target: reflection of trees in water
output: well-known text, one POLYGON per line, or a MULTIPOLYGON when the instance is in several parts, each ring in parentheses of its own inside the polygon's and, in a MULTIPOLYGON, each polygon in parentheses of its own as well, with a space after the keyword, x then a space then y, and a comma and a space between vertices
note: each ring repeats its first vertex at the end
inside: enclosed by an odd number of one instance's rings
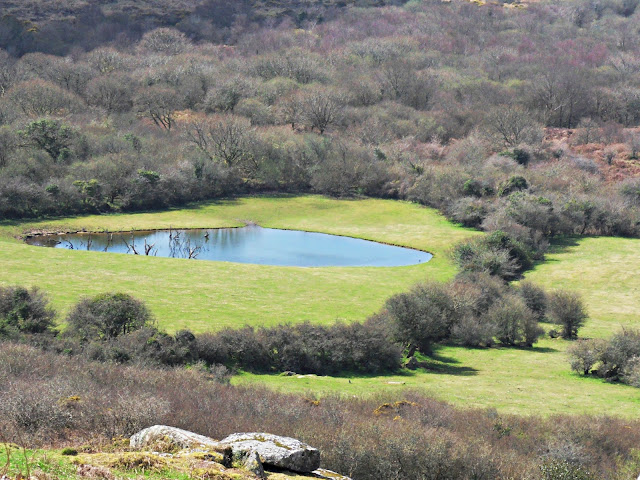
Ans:
POLYGON ((211 244, 224 244, 238 243, 236 232, 220 236, 218 230, 214 230, 213 236, 209 230, 204 231, 198 230, 191 231, 170 229, 169 231, 147 233, 142 235, 132 232, 128 234, 116 234, 109 232, 102 234, 90 235, 85 239, 62 236, 56 241, 54 245, 64 244, 64 247, 70 250, 81 250, 123 253, 144 256, 157 256, 159 251, 158 246, 168 240, 168 257, 174 258, 195 259, 204 252, 209 252, 211 244), (212 236, 214 241, 209 243, 212 236), (150 243, 152 237, 155 241, 150 243))
POLYGON ((251 240, 258 236, 260 232, 249 227, 245 227, 243 228, 229 228, 217 229, 213 231, 213 235, 211 235, 210 239, 213 243, 222 247, 231 246, 236 246, 251 240))
POLYGON ((208 246, 205 245, 208 240, 208 232, 206 232, 202 239, 199 243, 195 238, 191 239, 194 236, 185 231, 177 231, 174 235, 169 237, 169 247, 170 257, 175 258, 195 259, 204 251, 209 251, 208 246))
MULTIPOLYGON (((68 249, 72 250, 76 249, 77 250, 85 249, 89 252, 92 248, 93 243, 93 239, 91 235, 89 235, 87 239, 86 244, 85 242, 81 240, 75 244, 69 240, 67 239, 63 240, 66 242, 67 246, 68 249)), ((58 244, 63 242, 57 242, 58 244)))

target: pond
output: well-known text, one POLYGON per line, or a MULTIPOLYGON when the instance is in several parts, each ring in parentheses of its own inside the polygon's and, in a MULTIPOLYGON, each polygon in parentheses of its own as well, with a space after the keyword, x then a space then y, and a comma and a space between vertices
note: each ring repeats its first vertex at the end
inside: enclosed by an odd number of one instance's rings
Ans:
POLYGON ((316 267, 337 266, 401 266, 412 265, 429 261, 433 255, 426 252, 348 237, 300 231, 265 228, 255 225, 238 228, 146 231, 123 233, 82 233, 33 236, 25 240, 31 245, 77 250, 83 250, 177 258, 284 266, 316 267))

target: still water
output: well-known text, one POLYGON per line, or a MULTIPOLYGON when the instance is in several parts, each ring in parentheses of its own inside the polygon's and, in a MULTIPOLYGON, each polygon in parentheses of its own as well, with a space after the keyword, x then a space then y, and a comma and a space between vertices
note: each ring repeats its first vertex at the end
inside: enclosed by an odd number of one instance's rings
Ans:
POLYGON ((189 230, 143 231, 131 233, 85 233, 36 236, 26 240, 32 245, 75 250, 84 250, 178 258, 270 265, 310 267, 343 266, 399 266, 412 265, 429 261, 433 255, 422 251, 353 238, 291 230, 271 229, 253 225, 240 228, 189 230))

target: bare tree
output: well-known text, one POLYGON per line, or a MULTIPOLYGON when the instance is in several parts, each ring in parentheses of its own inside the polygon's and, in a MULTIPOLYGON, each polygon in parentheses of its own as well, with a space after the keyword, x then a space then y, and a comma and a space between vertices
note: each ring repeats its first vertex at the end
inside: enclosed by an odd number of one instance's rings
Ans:
POLYGON ((497 107, 489 116, 488 125, 492 132, 498 136, 503 144, 508 147, 514 147, 524 142, 531 142, 536 136, 540 136, 541 126, 532 118, 530 113, 518 106, 497 107))
POLYGON ((185 124, 184 131, 187 139, 192 143, 212 161, 219 161, 230 167, 239 166, 248 156, 247 145, 249 133, 251 129, 250 123, 246 119, 229 115, 201 118, 191 120, 185 124))
POLYGON ((10 89, 7 94, 7 98, 25 114, 34 116, 55 115, 59 115, 65 112, 70 112, 79 110, 81 105, 79 98, 54 84, 43 80, 38 79, 23 82, 10 89))
POLYGON ((0 97, 4 96, 4 95, 14 80, 15 73, 14 68, 15 60, 5 51, 0 49, 0 97))
POLYGON ((280 101, 278 105, 279 114, 284 122, 291 125, 291 128, 295 130, 296 126, 302 119, 302 114, 303 108, 302 101, 299 95, 295 94, 291 94, 280 101))
POLYGON ((153 249, 155 245, 155 243, 151 244, 148 244, 146 238, 144 241, 144 251, 146 256, 148 256, 151 254, 149 253, 154 253, 153 249))
POLYGON ((38 53, 30 53, 21 58, 16 67, 20 76, 25 79, 39 78, 53 83, 64 89, 79 95, 83 94, 88 82, 95 74, 91 67, 85 63, 75 62, 69 57, 60 57, 38 53))
POLYGON ((383 89, 383 95, 393 100, 399 99, 405 95, 416 74, 408 61, 399 59, 391 59, 383 64, 381 69, 378 75, 383 89))
POLYGON ((171 130, 175 123, 175 112, 179 109, 180 105, 175 91, 169 88, 157 87, 152 87, 140 90, 135 100, 137 111, 140 116, 149 118, 158 126, 167 130, 171 130))
POLYGON ((165 54, 170 55, 177 55, 186 52, 190 45, 189 41, 183 33, 177 30, 169 28, 159 28, 146 33, 142 38, 140 43, 140 47, 148 52, 165 54))
POLYGON ((123 54, 112 48, 98 48, 89 53, 87 57, 89 64, 95 69, 102 74, 106 74, 115 71, 123 69, 125 65, 125 58, 123 54))
POLYGON ((318 90, 310 93, 304 96, 301 103, 303 117, 308 126, 312 129, 317 129, 322 135, 329 126, 337 124, 342 117, 344 101, 339 94, 326 90, 318 90))
POLYGON ((105 109, 108 115, 117 112, 125 112, 130 110, 133 102, 131 96, 131 80, 125 75, 116 73, 106 76, 101 76, 94 79, 88 84, 86 96, 88 103, 105 109))

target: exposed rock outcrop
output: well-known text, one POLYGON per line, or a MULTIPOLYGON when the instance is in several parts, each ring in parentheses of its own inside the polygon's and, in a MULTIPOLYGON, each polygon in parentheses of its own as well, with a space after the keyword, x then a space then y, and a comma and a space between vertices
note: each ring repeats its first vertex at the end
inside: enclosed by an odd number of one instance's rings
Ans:
POLYGON ((270 434, 253 432, 232 434, 219 442, 231 446, 234 455, 244 452, 257 452, 263 464, 296 472, 308 473, 320 468, 320 451, 295 439, 288 437, 283 437, 270 434))
POLYGON ((134 435, 130 438, 130 446, 135 449, 140 449, 154 445, 159 442, 168 441, 181 448, 205 447, 210 448, 224 448, 220 443, 208 437, 178 428, 162 425, 156 425, 142 430, 134 435))
POLYGON ((130 448, 137 450, 145 450, 152 453, 126 453, 122 455, 149 455, 161 462, 183 463, 193 461, 216 467, 220 472, 225 472, 225 468, 230 468, 229 472, 245 472, 236 478, 252 478, 265 479, 269 475, 285 479, 295 476, 301 478, 337 480, 351 480, 341 474, 320 468, 320 451, 296 439, 264 433, 241 433, 233 434, 220 441, 188 431, 173 427, 161 425, 157 425, 145 429, 132 436, 130 440, 130 448), (279 472, 266 474, 265 469, 279 472))
POLYGON ((250 472, 255 474, 258 478, 262 479, 266 478, 264 468, 261 460, 257 452, 252 451, 248 453, 243 462, 243 468, 250 472))

